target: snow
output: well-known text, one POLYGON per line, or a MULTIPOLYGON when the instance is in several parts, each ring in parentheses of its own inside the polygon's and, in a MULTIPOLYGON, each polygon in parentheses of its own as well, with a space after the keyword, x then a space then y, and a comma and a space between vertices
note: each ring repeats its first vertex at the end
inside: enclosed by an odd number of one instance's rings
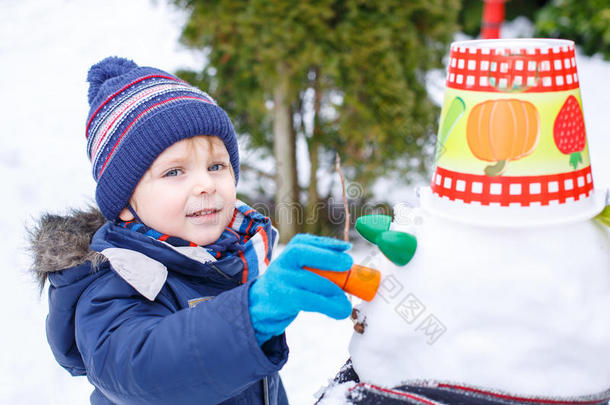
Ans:
POLYGON ((381 270, 384 277, 376 299, 359 307, 367 326, 363 335, 354 335, 350 347, 354 368, 362 380, 373 384, 392 387, 413 380, 427 379, 479 386, 520 395, 574 396, 596 393, 607 389, 610 379, 610 323, 610 232, 591 220, 527 228, 514 228, 481 226, 443 219, 417 208, 406 215, 420 218, 420 225, 414 225, 396 212, 391 229, 416 234, 419 248, 412 261, 405 267, 395 266, 380 254, 371 265, 381 270))
MULTIPOLYGON (((87 404, 92 387, 84 378, 73 378, 54 361, 45 338, 44 324, 47 308, 45 293, 40 296, 35 283, 27 271, 30 262, 26 253, 24 225, 29 223, 43 211, 62 212, 71 207, 83 207, 92 201, 94 186, 85 152, 84 124, 87 113, 85 75, 89 66, 108 55, 127 56, 139 64, 154 66, 170 71, 180 68, 201 66, 204 58, 178 46, 178 36, 185 15, 160 1, 152 2, 144 0, 91 2, 22 0, 18 2, 0 2, 0 95, 0 120, 3 134, 0 138, 0 176, 3 192, 0 232, 8 236, 0 248, 5 277, 0 286, 0 304, 3 308, 4 333, 0 334, 0 403, 87 404)), ((303 314, 287 330, 291 351, 290 360, 281 373, 290 399, 295 404, 312 403, 316 392, 332 378, 348 357, 348 345, 352 332, 350 320, 333 321, 316 314, 303 314)), ((606 111, 610 101, 610 64, 597 57, 588 58, 578 54, 577 59, 596 186, 610 183, 610 159, 603 159, 610 149, 610 116, 606 111)), ((363 244, 353 250, 356 260, 362 262, 375 255, 376 251, 363 244)), ((400 187, 390 197, 393 202, 413 199, 412 188, 400 187)))

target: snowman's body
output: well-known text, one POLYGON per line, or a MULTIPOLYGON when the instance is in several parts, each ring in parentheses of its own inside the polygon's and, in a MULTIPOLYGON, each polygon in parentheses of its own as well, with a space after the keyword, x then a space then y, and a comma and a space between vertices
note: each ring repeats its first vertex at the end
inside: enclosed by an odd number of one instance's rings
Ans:
POLYGON ((365 334, 354 334, 350 347, 353 366, 362 381, 387 387, 396 386, 409 381, 440 381, 480 387, 523 395, 558 396, 578 396, 601 392, 610 388, 610 234, 607 228, 593 220, 542 226, 517 227, 481 226, 440 218, 423 210, 415 215, 422 220, 415 226, 402 225, 396 217, 391 229, 415 234, 418 243, 416 254, 407 266, 399 267, 379 255, 374 263, 384 274, 376 299, 359 307, 366 324, 365 334))

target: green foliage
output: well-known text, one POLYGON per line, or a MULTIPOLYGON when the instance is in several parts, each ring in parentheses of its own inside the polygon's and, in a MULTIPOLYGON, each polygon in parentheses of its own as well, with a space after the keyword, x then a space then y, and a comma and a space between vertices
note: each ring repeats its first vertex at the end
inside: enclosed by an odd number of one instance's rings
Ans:
POLYGON ((335 151, 339 151, 350 180, 368 182, 390 169, 423 170, 422 155, 423 146, 434 142, 438 109, 428 98, 424 82, 425 71, 442 66, 441 62, 455 29, 460 0, 385 0, 373 2, 362 0, 277 1, 261 0, 172 0, 191 14, 180 38, 185 45, 206 51, 209 62, 200 72, 180 72, 181 76, 207 90, 228 111, 239 133, 248 135, 254 145, 270 149, 272 140, 270 105, 280 74, 289 84, 295 131, 320 147, 320 167, 332 172, 335 151), (314 130, 308 129, 304 124, 307 110, 311 115, 311 105, 307 105, 308 90, 317 92, 320 105, 314 118, 314 130))
MULTIPOLYGON (((474 37, 479 36, 481 29, 483 4, 484 0, 462 0, 462 6, 460 10, 458 21, 463 32, 468 35, 474 37)), ((519 16, 523 16, 533 21, 538 10, 551 1, 549 0, 508 0, 505 4, 505 20, 509 21, 519 16)))
POLYGON ((394 1, 366 2, 346 1, 342 18, 334 31, 336 38, 336 50, 338 57, 334 81, 343 95, 343 103, 336 107, 339 113, 335 128, 341 136, 329 145, 334 149, 340 151, 347 166, 356 168, 356 177, 364 181, 384 173, 388 169, 422 169, 422 158, 409 162, 409 157, 421 157, 423 146, 434 142, 438 109, 429 99, 423 81, 426 70, 440 67, 442 57, 447 53, 447 46, 454 31, 454 23, 459 2, 448 1, 394 1))
POLYGON ((600 52, 606 60, 610 59, 610 0, 553 0, 536 15, 536 35, 549 37, 570 39, 575 41, 588 56, 600 52))
POLYGON ((483 0, 462 0, 462 5, 459 14, 458 21, 460 25, 461 31, 470 36, 476 37, 480 34, 482 21, 483 0))
MULTIPOLYGON (((505 5, 506 16, 505 20, 509 21, 518 16, 524 16, 535 22, 535 37, 545 37, 569 39, 575 41, 588 56, 600 52, 606 59, 610 59, 610 0, 508 0, 505 5)), ((480 35, 483 4, 483 0, 462 0, 458 21, 463 32, 474 37, 480 35)))

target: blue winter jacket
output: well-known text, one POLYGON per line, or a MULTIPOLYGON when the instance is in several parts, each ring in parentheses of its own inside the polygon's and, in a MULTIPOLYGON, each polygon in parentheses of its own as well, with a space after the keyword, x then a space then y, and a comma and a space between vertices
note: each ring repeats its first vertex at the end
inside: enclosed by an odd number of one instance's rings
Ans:
MULTIPOLYGON (((200 248, 180 249, 107 222, 93 235, 89 253, 71 256, 87 259, 78 265, 49 273, 49 314, 47 318, 47 338, 57 361, 73 375, 85 375, 96 388, 91 396, 91 404, 288 404, 287 398, 278 372, 287 360, 288 350, 284 335, 272 338, 260 348, 256 341, 248 310, 248 290, 250 283, 241 284, 243 264, 237 257, 206 263, 200 258, 200 248), (100 256, 93 252, 102 252, 111 259, 99 262, 100 256)), ((67 232, 80 232, 68 221, 67 232)))

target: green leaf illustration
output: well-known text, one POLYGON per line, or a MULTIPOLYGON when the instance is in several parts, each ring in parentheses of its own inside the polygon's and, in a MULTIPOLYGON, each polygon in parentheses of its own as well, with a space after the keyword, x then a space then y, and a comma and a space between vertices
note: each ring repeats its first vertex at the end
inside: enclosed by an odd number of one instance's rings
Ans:
POLYGON ((445 151, 445 144, 450 134, 465 111, 465 102, 459 97, 455 97, 451 103, 444 118, 442 125, 440 129, 437 141, 437 146, 435 156, 435 162, 436 164, 445 151))

